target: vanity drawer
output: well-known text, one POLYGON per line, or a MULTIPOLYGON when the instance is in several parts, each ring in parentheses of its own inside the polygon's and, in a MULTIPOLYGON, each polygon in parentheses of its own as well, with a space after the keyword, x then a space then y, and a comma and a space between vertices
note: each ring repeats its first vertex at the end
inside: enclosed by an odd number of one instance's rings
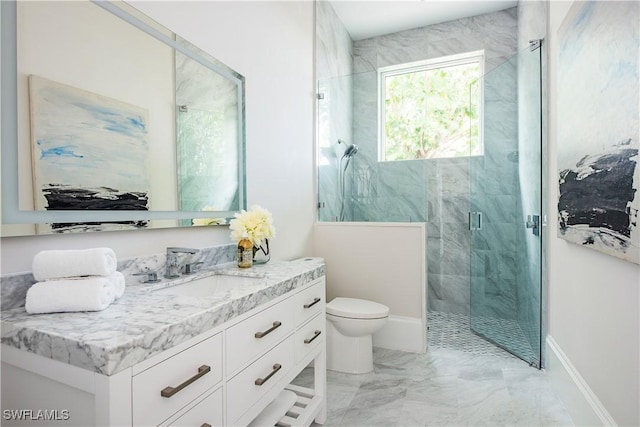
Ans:
POLYGON ((223 425, 223 393, 222 387, 210 394, 202 400, 196 405, 177 419, 168 424, 169 427, 186 426, 200 427, 208 424, 213 427, 223 425))
POLYGON ((302 327, 295 331, 295 359, 296 363, 301 361, 315 349, 320 345, 325 342, 326 336, 326 319, 324 315, 318 313, 318 315, 302 327))
POLYGON ((299 292, 294 296, 295 302, 295 321, 297 326, 299 326, 318 313, 324 310, 326 297, 325 288, 325 282, 323 278, 321 280, 307 288, 299 292))
POLYGON ((132 382, 133 425, 157 425, 221 381, 222 377, 222 334, 217 334, 165 360, 134 376, 132 382))
POLYGON ((293 304, 293 298, 289 298, 233 326, 225 331, 226 337, 226 376, 231 376, 249 362, 269 349, 293 331, 294 327, 293 304))
POLYGON ((227 397, 226 401, 227 415, 227 424, 236 426, 236 421, 261 398, 267 394, 294 366, 294 336, 292 335, 242 371, 227 383, 227 397), (255 383, 263 381, 261 386, 255 383))

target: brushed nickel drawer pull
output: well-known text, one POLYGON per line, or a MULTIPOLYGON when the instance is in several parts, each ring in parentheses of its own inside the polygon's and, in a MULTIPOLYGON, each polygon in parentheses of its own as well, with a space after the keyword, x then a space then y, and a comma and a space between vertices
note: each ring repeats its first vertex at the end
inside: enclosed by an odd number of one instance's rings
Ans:
POLYGON ((262 338, 270 333, 282 325, 282 323, 278 321, 274 321, 272 327, 265 331, 261 332, 257 332, 254 334, 255 338, 262 338))
POLYGON ((203 365, 198 368, 198 373, 193 376, 185 381, 181 384, 176 387, 168 386, 161 390, 161 396, 164 397, 169 398, 171 397, 183 389, 202 377, 211 371, 211 367, 207 365, 203 365))
POLYGON ((312 338, 308 338, 303 341, 305 342, 303 343, 308 344, 315 340, 321 333, 321 331, 319 330, 315 330, 314 335, 312 338))
POLYGON ((306 309, 311 307, 321 301, 321 298, 319 297, 315 297, 317 298, 314 298, 313 302, 309 304, 304 304, 304 306, 302 306, 306 309))
POLYGON ((282 366, 279 364, 274 364, 273 367, 273 371, 270 373, 264 378, 259 378, 254 381, 255 385, 260 386, 267 382, 272 376, 280 370, 282 366))

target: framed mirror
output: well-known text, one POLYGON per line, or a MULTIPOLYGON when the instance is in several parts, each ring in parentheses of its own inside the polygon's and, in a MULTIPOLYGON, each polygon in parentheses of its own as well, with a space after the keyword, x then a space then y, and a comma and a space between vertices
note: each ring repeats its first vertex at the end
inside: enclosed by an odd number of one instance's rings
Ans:
POLYGON ((2 2, 2 236, 194 226, 227 223, 234 213, 245 208, 245 146, 244 77, 123 2, 87 1, 69 2, 2 2))

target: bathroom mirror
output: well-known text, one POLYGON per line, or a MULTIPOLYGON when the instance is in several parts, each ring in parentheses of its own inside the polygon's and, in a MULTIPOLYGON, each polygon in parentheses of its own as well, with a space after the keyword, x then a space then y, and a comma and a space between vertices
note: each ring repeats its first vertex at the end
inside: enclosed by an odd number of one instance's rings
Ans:
POLYGON ((87 1, 68 2, 2 2, 2 236, 138 229, 223 224, 246 205, 244 159, 244 77, 201 50, 123 2, 87 1))

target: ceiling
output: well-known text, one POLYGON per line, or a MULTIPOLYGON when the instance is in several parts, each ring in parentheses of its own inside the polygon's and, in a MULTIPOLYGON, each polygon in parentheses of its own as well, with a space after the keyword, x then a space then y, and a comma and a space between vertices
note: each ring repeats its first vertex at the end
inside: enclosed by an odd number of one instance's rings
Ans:
POLYGON ((517 0, 330 0, 332 6, 351 36, 353 40, 361 40, 367 38, 434 24, 496 11, 506 9, 517 5, 517 0))

